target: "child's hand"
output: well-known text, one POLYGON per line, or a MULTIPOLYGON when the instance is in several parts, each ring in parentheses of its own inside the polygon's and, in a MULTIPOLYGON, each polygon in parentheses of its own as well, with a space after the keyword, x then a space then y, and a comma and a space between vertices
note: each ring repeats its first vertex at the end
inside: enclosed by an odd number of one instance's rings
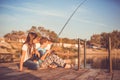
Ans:
POLYGON ((23 70, 22 66, 19 70, 21 73, 23 70))
POLYGON ((37 56, 38 54, 38 57, 40 57, 40 53, 36 50, 35 54, 36 53, 37 56))

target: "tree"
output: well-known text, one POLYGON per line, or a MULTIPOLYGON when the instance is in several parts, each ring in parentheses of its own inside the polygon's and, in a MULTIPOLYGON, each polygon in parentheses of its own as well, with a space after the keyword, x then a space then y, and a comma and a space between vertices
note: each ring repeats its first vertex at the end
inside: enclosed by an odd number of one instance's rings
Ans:
POLYGON ((56 33, 53 31, 49 31, 49 34, 48 34, 50 38, 51 39, 56 42, 58 37, 56 33))
POLYGON ((4 37, 6 40, 10 40, 11 36, 11 35, 12 34, 8 33, 4 35, 4 37))
POLYGON ((112 43, 110 44, 112 44, 112 48, 119 48, 120 42, 120 32, 116 30, 114 30, 110 35, 112 43))
POLYGON ((99 35, 100 34, 96 35, 93 35, 91 38, 90 42, 102 45, 103 47, 108 48, 108 38, 111 37, 111 47, 112 49, 116 48, 120 48, 120 31, 116 30, 114 30, 114 31, 110 33, 106 33, 104 32, 99 35))
POLYGON ((46 29, 43 27, 38 27, 38 31, 40 32, 41 36, 48 37, 51 39, 53 40, 51 41, 56 41, 57 37, 58 38, 57 34, 53 31, 51 31, 47 29, 46 29))
POLYGON ((8 33, 4 35, 4 37, 6 40, 19 41, 17 40, 21 38, 21 36, 25 35, 25 32, 21 31, 13 31, 10 33, 8 33))
POLYGON ((91 43, 93 43, 100 44, 101 36, 100 34, 94 34, 91 38, 91 43))
POLYGON ((109 33, 105 33, 105 32, 101 34, 101 38, 100 42, 103 47, 108 48, 108 43, 109 33))
POLYGON ((37 32, 37 27, 36 26, 32 26, 27 32, 37 32))

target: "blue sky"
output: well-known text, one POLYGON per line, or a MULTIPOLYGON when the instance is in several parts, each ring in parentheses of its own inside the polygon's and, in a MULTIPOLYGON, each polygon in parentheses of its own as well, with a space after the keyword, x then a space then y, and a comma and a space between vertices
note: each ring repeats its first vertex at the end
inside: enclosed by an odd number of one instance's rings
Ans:
MULTIPOLYGON (((30 29, 33 26, 41 26, 54 31, 58 34, 66 22, 69 17, 73 12, 75 9, 83 0, 0 0, 0 37, 1 37, 7 33, 11 32, 13 30, 19 31, 20 30, 26 31, 30 29)), ((60 36, 60 37, 75 38, 90 39, 90 35, 91 36, 94 34, 99 34, 103 32, 111 32, 114 30, 120 30, 120 0, 87 0, 77 11, 67 25, 60 36)))

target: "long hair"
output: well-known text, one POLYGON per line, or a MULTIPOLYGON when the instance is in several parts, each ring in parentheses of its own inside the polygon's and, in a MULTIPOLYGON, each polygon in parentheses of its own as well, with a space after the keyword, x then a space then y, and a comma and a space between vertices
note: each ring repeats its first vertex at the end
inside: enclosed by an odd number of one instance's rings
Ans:
POLYGON ((30 55, 31 54, 31 49, 33 47, 33 39, 35 39, 37 37, 37 34, 33 32, 30 32, 28 34, 25 42, 23 43, 28 45, 28 50, 30 55), (32 35, 33 38, 32 38, 32 40, 31 39, 30 35, 32 35), (32 41, 32 42, 31 42, 32 41))
POLYGON ((27 36, 26 41, 25 40, 24 44, 28 43, 26 44, 30 44, 30 34, 35 37, 33 38, 34 40, 37 36, 37 34, 33 32, 29 32, 27 36))

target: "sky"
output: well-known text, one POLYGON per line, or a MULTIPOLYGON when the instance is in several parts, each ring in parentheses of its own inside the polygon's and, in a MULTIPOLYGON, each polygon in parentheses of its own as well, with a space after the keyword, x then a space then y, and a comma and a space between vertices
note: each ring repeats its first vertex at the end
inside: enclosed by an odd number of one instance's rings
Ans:
MULTIPOLYGON (((14 30, 15 31, 21 31, 19 30, 25 31, 29 30, 32 26, 40 27, 44 27, 45 29, 49 29, 56 32, 58 35, 61 30, 70 16, 80 3, 81 3, 85 0, 0 0, 0 37, 2 37, 6 34, 9 33, 14 30)), ((120 0, 86 0, 86 2, 80 7, 79 8, 73 16, 62 32, 59 37, 69 38, 74 39, 79 38, 83 39, 87 39, 89 40, 92 35, 95 34, 100 34, 103 32, 111 32, 114 30, 119 30, 120 32, 120 0)))

